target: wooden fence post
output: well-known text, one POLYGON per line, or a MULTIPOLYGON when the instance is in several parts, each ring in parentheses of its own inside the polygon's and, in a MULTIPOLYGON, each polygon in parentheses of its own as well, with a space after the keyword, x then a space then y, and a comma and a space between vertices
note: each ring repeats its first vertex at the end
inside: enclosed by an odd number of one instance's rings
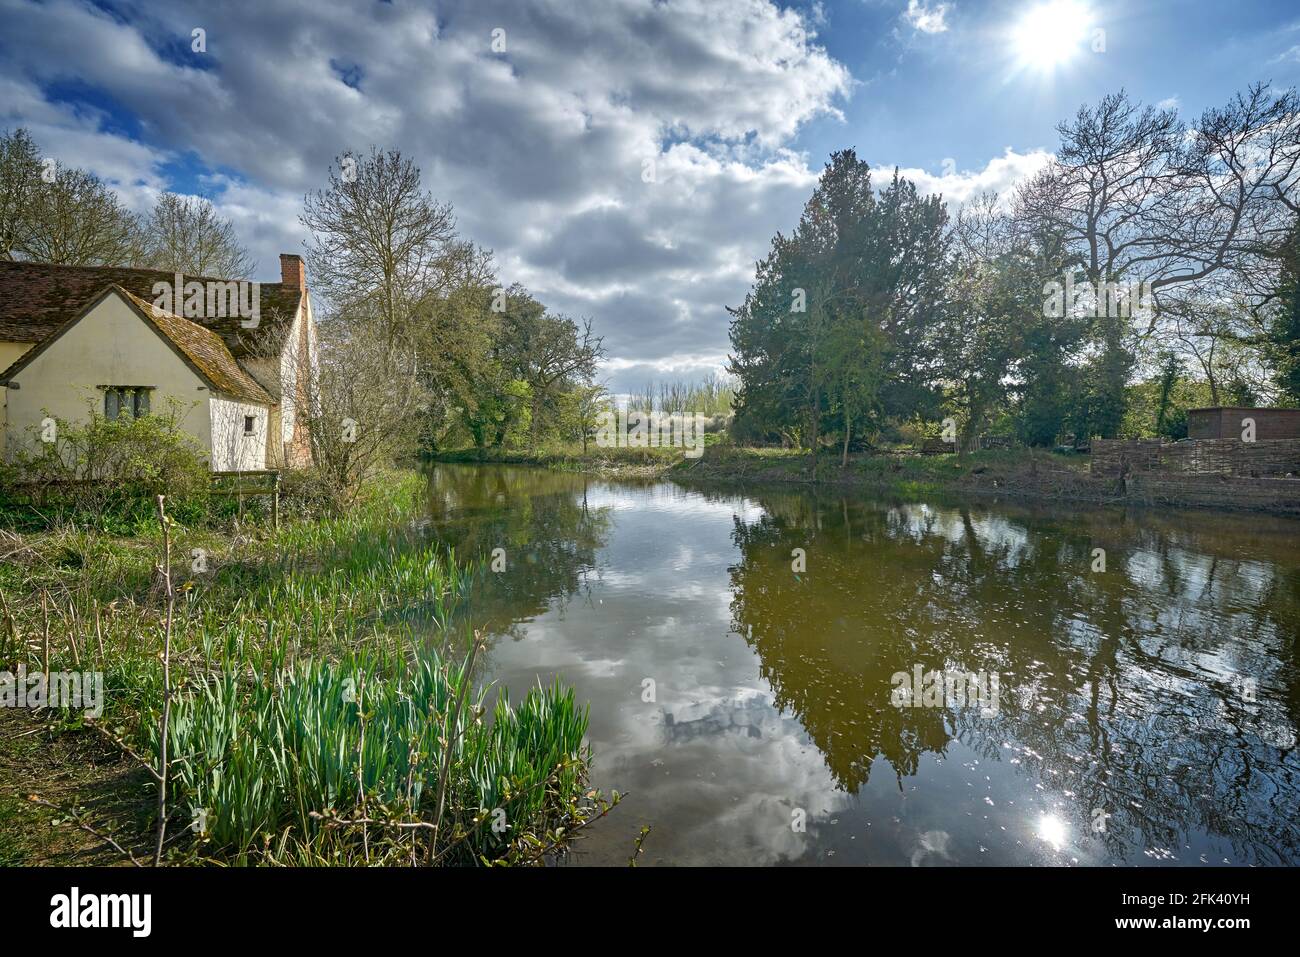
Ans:
POLYGON ((274 474, 273 480, 272 505, 273 530, 279 531, 279 506, 280 484, 280 472, 277 470, 274 474))

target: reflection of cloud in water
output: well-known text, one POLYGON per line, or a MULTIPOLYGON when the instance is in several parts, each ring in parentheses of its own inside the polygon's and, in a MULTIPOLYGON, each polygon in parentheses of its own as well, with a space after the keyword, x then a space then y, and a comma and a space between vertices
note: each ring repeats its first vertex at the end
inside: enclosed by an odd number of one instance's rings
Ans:
POLYGON ((912 853, 910 861, 912 867, 917 867, 927 863, 943 863, 950 859, 948 847, 950 842, 950 836, 947 832, 938 830, 925 831, 919 835, 916 849, 912 853))

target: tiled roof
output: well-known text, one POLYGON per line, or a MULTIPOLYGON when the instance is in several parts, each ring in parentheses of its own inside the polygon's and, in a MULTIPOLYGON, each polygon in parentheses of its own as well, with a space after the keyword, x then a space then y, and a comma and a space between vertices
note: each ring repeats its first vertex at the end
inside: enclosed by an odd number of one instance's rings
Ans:
MULTIPOLYGON (((22 262, 0 262, 0 341, 41 342, 74 317, 109 284, 116 285, 135 296, 152 303, 154 283, 174 281, 174 274, 157 270, 98 267, 63 266, 22 262)), ((235 358, 255 357, 278 342, 281 331, 291 326, 303 294, 297 285, 263 282, 260 286, 260 320, 257 328, 244 328, 238 316, 202 320, 203 324, 218 335, 235 358)), ((227 280, 185 275, 184 281, 223 282, 227 280)))
POLYGON ((164 311, 118 286, 114 286, 137 310, 187 356, 212 389, 231 397, 262 404, 273 404, 272 398, 250 375, 241 368, 220 336, 207 327, 164 311))
POLYGON ((117 284, 110 284, 91 297, 78 311, 0 374, 0 384, 5 384, 61 334, 87 313, 87 308, 105 295, 117 294, 170 344, 191 369, 216 393, 253 403, 271 405, 275 400, 240 366, 221 337, 209 328, 164 311, 117 284))

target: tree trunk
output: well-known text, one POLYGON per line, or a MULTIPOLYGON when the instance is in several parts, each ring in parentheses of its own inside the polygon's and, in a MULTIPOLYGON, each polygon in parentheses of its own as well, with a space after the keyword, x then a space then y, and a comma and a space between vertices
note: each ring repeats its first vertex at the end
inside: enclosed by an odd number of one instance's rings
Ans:
POLYGON ((810 426, 809 431, 810 437, 811 461, 812 479, 815 483, 818 478, 818 455, 820 414, 819 403, 819 397, 815 393, 810 410, 810 426))
POLYGON ((530 452, 535 454, 537 449, 538 433, 540 417, 540 398, 535 392, 531 405, 530 436, 530 452))
POLYGON ((846 468, 851 436, 851 416, 846 403, 844 416, 845 424, 845 435, 843 445, 841 468, 846 468))

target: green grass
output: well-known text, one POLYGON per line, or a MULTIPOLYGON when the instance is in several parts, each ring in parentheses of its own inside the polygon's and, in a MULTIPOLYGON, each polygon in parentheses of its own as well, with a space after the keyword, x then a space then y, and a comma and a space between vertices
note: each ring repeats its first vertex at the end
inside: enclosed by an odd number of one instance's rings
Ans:
MULTIPOLYGON (((448 769, 447 815, 438 849, 444 861, 464 863, 512 854, 520 829, 579 823, 550 801, 551 792, 580 793, 585 763, 586 711, 578 708, 570 690, 534 689, 515 709, 499 696, 489 724, 479 720, 484 696, 464 667, 444 668, 435 653, 395 668, 360 657, 338 662, 315 660, 271 674, 256 674, 247 683, 229 671, 203 683, 177 702, 169 732, 170 752, 184 756, 175 769, 179 798, 192 809, 206 809, 202 850, 241 862, 257 858, 265 836, 292 833, 298 855, 308 851, 324 861, 341 848, 322 822, 340 811, 345 818, 364 806, 368 815, 395 823, 417 821, 436 812, 436 796, 444 761, 448 769), (491 827, 498 808, 504 829, 491 827)), ((413 830, 404 835, 378 830, 369 858, 400 859, 411 851, 413 830)), ((141 729, 155 755, 158 747, 157 724, 145 716, 141 729)))
MULTIPOLYGON (((466 565, 413 521, 423 486, 420 476, 392 472, 371 486, 345 517, 287 523, 277 534, 258 522, 220 529, 207 524, 173 526, 171 573, 179 595, 175 608, 171 664, 174 699, 168 738, 175 792, 170 800, 171 858, 239 863, 407 863, 432 856, 440 862, 527 861, 608 807, 586 799, 586 714, 563 688, 536 689, 514 707, 477 684, 467 653, 474 640, 449 625, 480 569, 466 565), (205 811, 206 834, 189 831, 195 808, 205 811), (438 819, 437 841, 423 824, 438 819), (345 824, 364 815, 381 823, 345 824)), ((0 615, 0 667, 48 664, 50 669, 104 670, 108 706, 98 725, 157 767, 163 683, 160 658, 165 604, 156 569, 163 541, 157 526, 127 538, 67 525, 40 534, 5 537, 0 583, 12 616, 12 630, 0 615)), ((87 735, 76 717, 61 732, 87 735)), ((22 786, 0 779, 0 792, 22 786)))
MULTIPOLYGON (((839 453, 824 449, 817 461, 817 481, 828 485, 863 486, 907 497, 984 492, 1027 495, 1056 485, 1064 478, 1075 481, 1087 479, 1087 456, 1066 456, 1038 449, 981 450, 967 455, 873 454, 852 454, 846 467, 842 467, 839 453)), ((708 448, 701 459, 677 463, 668 474, 683 481, 812 482, 811 458, 806 450, 739 447, 723 444, 708 448)))

